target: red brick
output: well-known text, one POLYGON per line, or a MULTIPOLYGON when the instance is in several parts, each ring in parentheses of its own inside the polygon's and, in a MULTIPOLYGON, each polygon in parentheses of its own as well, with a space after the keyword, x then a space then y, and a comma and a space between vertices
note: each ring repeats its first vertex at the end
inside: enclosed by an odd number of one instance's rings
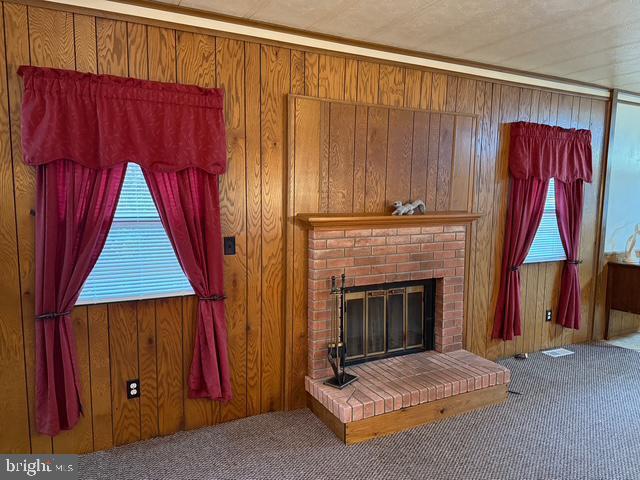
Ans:
POLYGON ((380 265, 385 263, 385 256, 371 256, 369 257, 358 257, 354 259, 355 264, 356 266, 369 265, 380 265))
POLYGON ((326 268, 326 260, 316 260, 312 259, 310 260, 309 261, 309 269, 322 269, 326 268))
POLYGON ((380 274, 395 273, 396 271, 396 264, 386 264, 384 265, 376 265, 371 267, 371 273, 374 274, 380 274))
POLYGON ((453 233, 443 233, 441 234, 435 234, 434 237, 434 241, 437 242, 444 242, 455 241, 455 234, 453 233))
POLYGON ((443 267, 443 261, 439 260, 433 260, 429 261, 426 261, 421 263, 421 268, 426 270, 433 269, 438 269, 443 267))
POLYGON ((372 237, 373 236, 385 236, 396 235, 397 233, 397 229, 393 228, 373 228, 371 232, 372 237))
POLYGON ((425 244, 421 244, 421 250, 422 252, 435 251, 439 251, 443 249, 443 243, 423 243, 425 244))
POLYGON ((420 252, 420 247, 422 247, 418 244, 403 244, 397 246, 397 253, 416 253, 420 252))
POLYGON ((453 232, 465 232, 466 228, 464 225, 446 225, 448 226, 444 226, 444 232, 448 233, 453 232))
POLYGON ((460 249, 455 251, 455 256, 459 258, 464 258, 465 256, 465 251, 464 249, 460 249))
POLYGON ((398 235, 396 236, 392 236, 386 237, 386 244, 390 245, 407 244, 411 242, 411 236, 409 235, 398 235))
POLYGON ((465 233, 457 233, 456 236, 456 240, 462 240, 462 241, 466 240, 466 236, 465 233))
POLYGON ((330 310, 317 310, 319 311, 315 311, 311 312, 311 320, 315 321, 318 320, 328 320, 331 318, 330 315, 330 310))
MULTIPOLYGON (((327 268, 329 269, 317 270, 310 270, 309 274, 309 278, 316 280, 330 279, 332 275, 339 277, 343 272, 343 268, 327 268)), ((342 260, 341 258, 337 260, 342 260)))
POLYGON ((401 263, 397 265, 397 269, 398 273, 407 272, 412 272, 417 271, 421 269, 421 263, 419 262, 412 262, 410 263, 401 263))
POLYGON ((351 256, 355 257, 364 256, 368 256, 372 255, 372 248, 370 247, 359 247, 357 248, 349 248, 345 249, 345 256, 351 256))
POLYGON ((434 269, 434 275, 437 277, 448 277, 453 276, 457 273, 455 269, 448 269, 442 268, 440 269, 434 269))
POLYGON ((433 238, 434 238, 433 234, 420 234, 416 235, 411 235, 411 243, 428 243, 433 242, 433 238))
POLYGON ((344 256, 344 249, 327 249, 323 250, 310 250, 310 259, 319 259, 338 258, 344 256))
POLYGON ((371 267, 369 266, 361 266, 357 267, 346 268, 345 273, 347 277, 347 279, 359 276, 368 275, 371 273, 371 267))
POLYGON ((371 236, 371 229, 354 229, 352 230, 347 230, 344 234, 348 237, 367 237, 371 236))
POLYGON ((345 232, 342 230, 312 230, 311 235, 313 239, 327 239, 340 238, 345 236, 345 232))
POLYGON ((451 250, 464 249, 465 245, 465 241, 453 241, 449 242, 444 243, 444 250, 451 250))
POLYGON ((453 285, 463 284, 465 279, 461 276, 451 276, 453 277, 446 278, 445 281, 446 286, 453 285))
POLYGON ((464 259, 460 258, 450 258, 444 260, 444 266, 445 268, 458 267, 463 267, 464 265, 464 259))
POLYGON ((372 255, 380 255, 395 254, 397 249, 398 248, 394 245, 387 245, 383 246, 376 246, 372 247, 371 252, 372 250, 372 255))
POLYGON ((411 277, 409 272, 404 273, 386 274, 386 282, 392 282, 409 281, 411 277))
POLYGON ((327 290, 330 288, 329 281, 328 279, 319 280, 309 279, 308 282, 309 289, 316 290, 327 290))
POLYGON ((433 258, 436 259, 450 259, 455 257, 455 252, 450 250, 449 251, 443 250, 445 251, 439 251, 433 252, 433 258))
POLYGON ((325 249, 326 247, 326 240, 318 240, 310 239, 309 242, 309 249, 325 249))
POLYGON ((356 277, 355 281, 355 285, 371 285, 383 283, 385 282, 385 276, 381 274, 377 275, 361 276, 356 277))
POLYGON ((352 267, 353 265, 353 258, 349 257, 345 258, 331 258, 326 261, 327 263, 327 268, 335 268, 352 267))
POLYGON ((354 246, 354 239, 352 238, 341 238, 337 239, 328 239, 327 242, 327 248, 349 248, 354 246))
POLYGON ((456 267, 456 275, 465 275, 465 268, 463 267, 456 267))
POLYGON ((364 237, 355 239, 355 247, 376 246, 386 245, 385 237, 364 237))
POLYGON ((402 228, 398 228, 398 234, 401 235, 407 235, 420 234, 421 232, 421 228, 419 227, 406 227, 402 228))
POLYGON ((425 252, 423 253, 419 253, 411 254, 410 257, 411 261, 429 261, 434 259, 434 256, 432 252, 425 252))
POLYGON ((410 254, 397 254, 393 255, 390 255, 386 256, 386 262, 389 263, 401 263, 410 261, 410 254))
POLYGON ((420 280, 433 278, 433 270, 419 270, 421 271, 413 272, 411 274, 411 280, 420 280))

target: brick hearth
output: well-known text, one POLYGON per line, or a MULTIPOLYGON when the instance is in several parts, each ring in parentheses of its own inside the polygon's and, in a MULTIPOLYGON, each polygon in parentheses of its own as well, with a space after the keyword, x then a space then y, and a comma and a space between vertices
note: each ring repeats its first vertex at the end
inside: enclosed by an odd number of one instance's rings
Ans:
POLYGON ((464 298, 465 225, 445 225, 439 226, 353 229, 309 230, 308 333, 309 348, 308 374, 311 379, 319 379, 332 375, 331 369, 326 358, 331 326, 329 295, 331 276, 346 274, 348 286, 357 285, 366 285, 436 278, 435 351, 445 353, 462 349, 464 298))

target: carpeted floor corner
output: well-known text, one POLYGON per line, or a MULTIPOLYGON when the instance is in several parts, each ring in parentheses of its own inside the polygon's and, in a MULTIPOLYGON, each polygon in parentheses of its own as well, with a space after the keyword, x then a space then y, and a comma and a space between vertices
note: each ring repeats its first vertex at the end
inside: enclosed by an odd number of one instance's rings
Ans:
POLYGON ((640 473, 640 353, 602 343, 568 346, 576 355, 554 359, 539 353, 526 360, 507 359, 501 362, 512 370, 511 390, 522 394, 512 394, 506 403, 354 446, 346 447, 308 410, 267 414, 195 431, 187 432, 83 456, 80 460, 80 478, 113 480, 128 479, 208 479, 281 479, 285 480, 326 479, 400 480, 411 479, 520 479, 639 479, 640 473))

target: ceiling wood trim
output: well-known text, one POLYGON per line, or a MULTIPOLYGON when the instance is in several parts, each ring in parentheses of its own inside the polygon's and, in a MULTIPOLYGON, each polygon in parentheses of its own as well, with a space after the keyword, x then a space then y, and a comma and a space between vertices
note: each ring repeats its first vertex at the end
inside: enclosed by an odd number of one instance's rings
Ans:
POLYGON ((151 7, 144 4, 126 3, 110 0, 45 0, 46 3, 86 8, 135 17, 184 25, 254 38, 275 41, 293 45, 388 61, 401 63, 496 80, 610 99, 611 91, 606 88, 581 84, 570 80, 556 80, 534 75, 510 72, 503 69, 459 63, 393 50, 380 49, 307 35, 293 31, 222 20, 177 7, 171 9, 151 7))

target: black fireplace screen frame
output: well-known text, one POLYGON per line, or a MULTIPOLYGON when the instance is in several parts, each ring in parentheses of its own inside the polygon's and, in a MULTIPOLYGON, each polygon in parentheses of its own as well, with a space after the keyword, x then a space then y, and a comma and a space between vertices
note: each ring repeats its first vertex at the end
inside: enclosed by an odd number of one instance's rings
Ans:
MULTIPOLYGON (((353 365, 375 360, 435 349, 435 317, 436 295, 436 279, 394 282, 372 285, 354 286, 346 288, 346 297, 344 305, 345 311, 345 333, 344 337, 346 346, 346 365, 353 365), (389 349, 389 339, 387 335, 389 328, 388 307, 386 297, 384 303, 384 320, 385 324, 384 351, 379 353, 365 353, 361 356, 354 357, 349 354, 349 334, 347 326, 348 321, 347 308, 347 299, 354 293, 364 292, 365 296, 363 304, 367 301, 366 296, 367 292, 376 292, 383 291, 387 292, 399 289, 405 289, 413 287, 423 287, 423 332, 421 345, 407 347, 407 318, 403 327, 404 345, 402 349, 389 349)), ((367 351, 368 335, 364 331, 369 327, 364 319, 363 324, 363 335, 362 343, 363 352, 367 351)), ((408 307, 404 307, 404 315, 406 316, 408 307)))

